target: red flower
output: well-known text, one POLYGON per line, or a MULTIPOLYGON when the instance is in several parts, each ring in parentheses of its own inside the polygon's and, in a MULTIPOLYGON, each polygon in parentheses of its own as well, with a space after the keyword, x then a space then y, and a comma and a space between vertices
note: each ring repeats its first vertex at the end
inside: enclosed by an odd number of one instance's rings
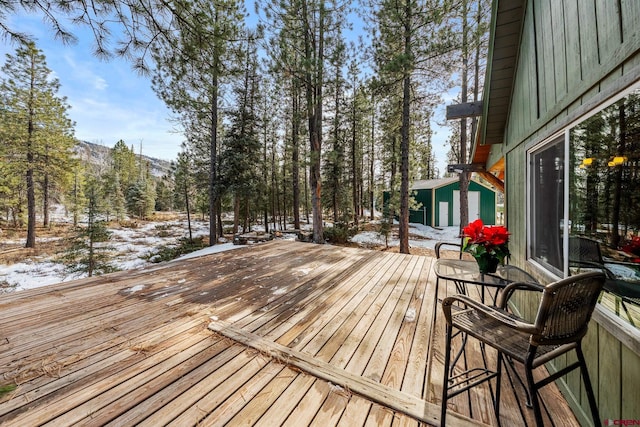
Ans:
POLYGON ((472 243, 478 243, 484 240, 483 232, 484 226, 482 219, 478 219, 467 226, 463 228, 463 232, 464 236, 469 237, 472 243))
POLYGON ((640 236, 634 236, 628 244, 622 247, 623 250, 637 256, 640 256, 640 236))
POLYGON ((502 262, 504 262, 504 258, 510 255, 507 245, 509 238, 509 233, 506 227, 502 226, 485 226, 480 218, 472 222, 467 226, 463 228, 464 242, 463 250, 467 251, 475 257, 487 254, 497 257, 502 262))
POLYGON ((492 227, 485 227, 484 233, 486 237, 487 242, 495 246, 499 246, 503 245, 507 243, 509 239, 509 234, 507 230, 504 226, 494 226, 492 227))

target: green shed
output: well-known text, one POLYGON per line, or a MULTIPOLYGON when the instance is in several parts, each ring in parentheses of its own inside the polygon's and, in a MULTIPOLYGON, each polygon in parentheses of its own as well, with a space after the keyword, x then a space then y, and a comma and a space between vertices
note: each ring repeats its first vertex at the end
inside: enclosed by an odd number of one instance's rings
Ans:
MULTIPOLYGON (((415 181, 410 190, 414 200, 421 205, 420 209, 410 211, 409 222, 441 227, 460 225, 460 196, 459 177, 448 178, 415 181)), ((469 184, 468 200, 469 204, 469 221, 481 218, 485 224, 496 224, 496 192, 489 187, 472 179, 469 184)))

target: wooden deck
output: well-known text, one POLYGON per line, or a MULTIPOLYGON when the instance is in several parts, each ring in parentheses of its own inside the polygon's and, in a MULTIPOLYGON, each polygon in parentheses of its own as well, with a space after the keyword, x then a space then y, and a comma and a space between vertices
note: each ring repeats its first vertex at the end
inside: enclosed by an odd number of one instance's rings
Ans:
MULTIPOLYGON (((191 425, 330 426, 439 425, 440 397, 442 381, 442 316, 436 303, 433 258, 283 241, 275 241, 233 251, 169 263, 154 268, 124 272, 0 296, 0 385, 17 384, 17 390, 0 400, 0 422, 4 425, 114 425, 191 425)), ((487 387, 479 387, 469 395, 460 395, 451 401, 446 425, 496 424, 487 387)), ((578 424, 554 385, 543 392, 551 417, 556 423, 578 424)), ((522 425, 522 419, 511 389, 504 389, 500 417, 503 425, 522 425)))

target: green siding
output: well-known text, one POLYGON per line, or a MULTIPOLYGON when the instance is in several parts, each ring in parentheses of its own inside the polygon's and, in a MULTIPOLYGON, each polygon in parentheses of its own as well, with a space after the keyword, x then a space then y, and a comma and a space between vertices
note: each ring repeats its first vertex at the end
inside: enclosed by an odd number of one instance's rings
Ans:
MULTIPOLYGON (((458 181, 433 189, 420 189, 411 191, 411 195, 420 208, 411 210, 409 217, 410 223, 419 223, 434 226, 439 225, 439 202, 448 202, 448 208, 449 226, 453 226, 454 207, 453 209, 454 191, 459 191, 459 183, 458 181), (426 224, 424 209, 426 206, 426 224)), ((472 180, 469 185, 469 190, 480 192, 480 216, 485 224, 495 224, 497 212, 496 205, 496 195, 495 191, 487 187, 472 180)), ((388 192, 384 193, 384 201, 388 200, 388 192)))
POLYGON ((427 220, 426 224, 432 224, 433 217, 432 206, 432 195, 430 190, 412 190, 411 194, 415 201, 421 205, 419 210, 411 210, 409 217, 409 222, 413 223, 417 223, 424 224, 424 219, 425 215, 424 210, 426 207, 426 214, 427 220))
MULTIPOLYGON (((510 246, 512 262, 542 277, 543 273, 525 263, 527 227, 526 214, 527 169, 526 160, 527 149, 545 140, 629 85, 640 75, 640 0, 532 0, 527 2, 522 25, 522 33, 509 114, 505 129, 503 146, 494 146, 490 157, 495 160, 504 154, 506 163, 505 178, 505 201, 506 223, 511 233, 510 246)), ((602 419, 640 419, 640 356, 623 344, 604 327, 594 321, 584 342, 584 348, 602 419)), ((561 388, 574 407, 582 424, 590 424, 589 409, 581 382, 574 373, 561 380, 561 388)), ((516 296, 515 301, 519 312, 526 316, 532 316, 537 306, 537 297, 516 296)), ((566 358, 556 363, 558 368, 567 363, 566 358)))

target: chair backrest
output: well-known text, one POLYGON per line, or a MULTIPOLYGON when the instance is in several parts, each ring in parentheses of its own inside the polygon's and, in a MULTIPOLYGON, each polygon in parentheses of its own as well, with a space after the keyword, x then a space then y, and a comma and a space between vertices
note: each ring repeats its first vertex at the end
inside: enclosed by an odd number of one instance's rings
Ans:
POLYGON ((441 241, 436 243, 435 248, 436 258, 441 258, 441 253, 442 247, 446 247, 455 248, 457 252, 458 259, 462 259, 463 254, 462 249, 464 242, 464 238, 461 238, 460 243, 455 242, 451 242, 441 241))
POLYGON ((588 238, 579 236, 569 236, 569 263, 575 265, 586 265, 603 264, 602 256, 599 241, 588 238))
POLYGON ((535 323, 540 332, 531 336, 530 342, 534 345, 550 344, 550 345, 571 343, 580 340, 586 333, 590 319, 605 281, 605 273, 594 271, 572 276, 547 285, 544 290, 535 323))

